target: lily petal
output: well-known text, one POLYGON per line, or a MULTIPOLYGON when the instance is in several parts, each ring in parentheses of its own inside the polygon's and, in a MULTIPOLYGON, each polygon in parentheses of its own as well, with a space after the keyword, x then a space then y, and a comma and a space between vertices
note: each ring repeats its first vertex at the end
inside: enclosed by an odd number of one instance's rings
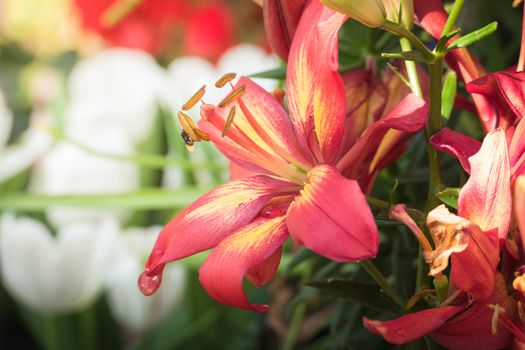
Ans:
POLYGON ((357 182, 343 177, 333 166, 319 165, 307 174, 308 181, 301 193, 289 207, 287 217, 287 225, 293 239, 298 243, 302 243, 309 249, 332 260, 342 262, 357 261, 375 256, 378 250, 379 240, 377 228, 372 214, 365 198, 357 182))
POLYGON ((458 215, 476 224, 485 232, 498 227, 498 238, 506 238, 510 222, 511 214, 510 168, 505 133, 502 129, 497 129, 486 136, 479 152, 469 158, 471 169, 471 176, 461 191, 458 200, 458 215))
POLYGON ((164 227, 159 236, 145 266, 145 271, 150 277, 161 273, 164 264, 170 261, 177 260, 214 247, 226 237, 250 223, 260 212, 263 207, 271 198, 279 195, 296 191, 296 185, 262 175, 256 175, 227 183, 209 192, 194 202, 164 227))
POLYGON ((375 321, 364 317, 363 322, 368 331, 381 336, 390 343, 397 344, 403 344, 420 338, 436 330, 444 324, 449 319, 462 311, 465 307, 457 306, 445 306, 421 311, 402 316, 393 320, 385 321, 375 321))
POLYGON ((249 269, 246 273, 245 277, 253 284, 257 287, 263 286, 272 280, 276 273, 281 260, 282 252, 282 248, 276 251, 268 258, 260 264, 253 267, 249 269))
POLYGON ((504 349, 509 348, 512 343, 512 333, 500 324, 498 325, 496 334, 492 334, 492 319, 494 314, 494 310, 488 307, 489 304, 498 305, 505 309, 505 316, 513 320, 517 315, 516 304, 512 297, 507 294, 504 278, 499 274, 495 275, 496 287, 492 296, 488 299, 482 302, 475 302, 464 312, 451 319, 430 335, 445 348, 454 350, 475 349, 504 349))
POLYGON ((514 194, 514 208, 515 212, 514 213, 518 223, 519 229, 521 236, 521 242, 525 251, 525 175, 520 175, 517 179, 515 183, 514 194))
POLYGON ((269 309, 267 305, 251 304, 247 298, 242 287, 243 277, 247 271, 271 258, 274 253, 278 251, 288 236, 284 215, 270 219, 260 218, 224 240, 216 247, 199 270, 199 280, 209 295, 223 304, 249 310, 263 312, 269 309))
POLYGON ((272 49, 282 60, 287 61, 291 44, 305 5, 306 0, 263 0, 263 14, 265 31, 268 42, 272 49))
POLYGON ((296 32, 290 51, 287 73, 287 87, 291 119, 304 146, 308 145, 307 139, 315 125, 315 132, 324 163, 331 163, 338 152, 343 137, 345 117, 345 93, 343 80, 338 71, 338 32, 347 17, 324 6, 317 1, 311 1, 306 7, 296 32))
POLYGON ((383 118, 371 125, 356 142, 352 148, 345 154, 337 164, 337 168, 346 174, 346 170, 350 169, 349 177, 354 178, 358 176, 357 171, 363 169, 360 165, 374 154, 381 143, 385 134, 391 129, 407 132, 415 132, 421 129, 425 124, 427 120, 427 111, 426 102, 413 94, 409 94, 392 110, 383 118))
POLYGON ((484 233, 476 224, 469 224, 465 226, 456 228, 464 233, 467 240, 466 248, 462 251, 451 255, 451 279, 457 286, 460 289, 471 294, 472 297, 477 300, 484 300, 491 296, 494 290, 494 274, 499 262, 499 243, 496 229, 484 233))
POLYGON ((478 152, 481 147, 481 143, 474 139, 461 133, 452 130, 448 128, 444 128, 430 138, 430 142, 435 149, 450 154, 458 159, 463 169, 468 173, 471 171, 468 159, 476 153, 478 152))

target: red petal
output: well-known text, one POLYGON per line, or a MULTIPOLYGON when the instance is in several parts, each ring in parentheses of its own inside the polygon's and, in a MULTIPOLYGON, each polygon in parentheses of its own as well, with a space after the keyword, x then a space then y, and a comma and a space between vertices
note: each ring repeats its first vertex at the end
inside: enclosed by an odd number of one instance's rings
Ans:
POLYGON ((391 111, 383 118, 377 121, 364 132, 354 145, 341 159, 337 164, 337 168, 344 172, 350 169, 350 177, 355 178, 362 169, 362 165, 364 161, 376 152, 384 137, 387 132, 392 129, 408 132, 415 132, 421 129, 425 124, 427 120, 427 107, 425 102, 421 99, 413 94, 409 94, 391 111))
POLYGON ((150 276, 158 274, 165 263, 186 257, 211 248, 236 231, 250 223, 260 212, 267 202, 273 197, 296 191, 293 184, 262 175, 258 175, 230 182, 209 192, 197 200, 165 226, 161 232, 146 264, 145 269, 150 276))
POLYGON ((263 14, 265 31, 270 47, 282 60, 287 61, 291 44, 305 5, 305 0, 265 0, 263 3, 263 14))
POLYGON ((521 237, 521 242, 525 251, 525 175, 520 175, 517 179, 515 183, 514 194, 514 215, 517 220, 521 237))
POLYGON ((307 145, 308 136, 315 126, 315 131, 324 163, 331 163, 338 152, 343 137, 345 118, 345 92, 343 80, 338 71, 338 32, 347 17, 324 6, 317 1, 311 1, 306 7, 296 32, 290 51, 287 75, 287 86, 290 114, 293 123, 303 142, 303 146, 307 145))
POLYGON ((323 256, 339 262, 357 261, 375 256, 378 250, 379 239, 376 224, 366 200, 357 182, 343 177, 333 166, 321 165, 316 167, 307 174, 308 181, 301 193, 290 206, 287 217, 287 225, 293 239, 299 243, 303 243, 306 247, 323 256))
POLYGON ((525 116, 525 72, 518 73, 510 70, 497 73, 493 73, 501 93, 510 107, 518 118, 525 116))
POLYGON ((507 151, 505 134, 503 130, 497 129, 486 136, 479 152, 469 158, 471 169, 471 176, 461 191, 458 200, 458 215, 476 224, 484 231, 488 231, 494 228, 498 228, 498 237, 506 238, 510 222, 511 212, 510 167, 507 151))
POLYGON ((377 321, 371 320, 365 317, 363 319, 364 326, 372 333, 379 335, 389 342, 395 344, 403 344, 420 338, 434 331, 443 325, 449 319, 464 309, 464 307, 452 306, 446 306, 437 308, 429 309, 402 316, 396 319, 387 321, 377 321))
POLYGON ((495 229, 488 232, 483 232, 477 225, 472 224, 463 228, 463 232, 466 236, 468 240, 466 249, 461 252, 451 254, 451 280, 456 284, 458 288, 470 294, 477 300, 484 300, 491 296, 494 290, 494 274, 499 262, 499 245, 497 233, 495 229))
POLYGON ((496 281, 496 287, 492 296, 488 299, 482 302, 475 302, 464 312, 451 319, 430 335, 438 342, 448 349, 455 349, 459 350, 470 349, 504 349, 509 347, 512 342, 512 334, 500 323, 498 326, 496 334, 492 334, 492 318, 494 314, 494 310, 488 307, 489 304, 498 305, 505 309, 505 317, 513 319, 517 316, 515 300, 507 295, 505 283, 501 275, 497 274, 495 279, 496 281))
POLYGON ((471 173, 470 164, 468 160, 471 156, 478 152, 481 146, 480 142, 463 134, 459 133, 448 128, 444 128, 430 138, 430 142, 435 149, 450 154, 458 159, 461 165, 466 172, 471 173))
POLYGON ((282 245, 288 236, 286 228, 285 216, 269 219, 261 218, 222 241, 213 251, 199 270, 199 279, 207 293, 215 299, 223 304, 249 310, 264 312, 268 309, 268 305, 255 305, 250 303, 245 294, 242 286, 243 278, 247 271, 267 261, 282 245))
POLYGON ((268 258, 260 264, 253 267, 248 270, 245 277, 253 284, 257 287, 259 287, 266 284, 272 280, 276 273, 281 260, 282 252, 282 248, 276 251, 268 258))

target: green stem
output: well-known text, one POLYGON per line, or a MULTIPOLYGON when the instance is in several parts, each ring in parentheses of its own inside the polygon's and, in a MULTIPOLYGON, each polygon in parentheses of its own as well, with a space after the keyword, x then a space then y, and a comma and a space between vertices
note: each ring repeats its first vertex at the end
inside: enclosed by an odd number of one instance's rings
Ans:
MULTIPOLYGON (((423 95, 421 87, 417 70, 417 66, 415 62, 411 61, 405 61, 405 63, 409 80, 411 89, 414 94, 419 97, 423 99, 423 95)), ((400 40, 400 44, 402 51, 412 51, 411 43, 407 39, 402 37, 400 40)))
POLYGON ((80 314, 80 329, 82 340, 82 345, 85 350, 93 350, 97 349, 96 344, 97 344, 96 335, 96 319, 95 306, 91 306, 80 314))
POLYGON ((406 303, 405 299, 397 292, 383 275, 377 268, 372 261, 368 260, 364 260, 359 263, 367 272, 378 284, 382 288, 383 292, 389 296, 400 308, 404 308, 406 303))
POLYGON ((464 2, 464 0, 456 0, 450 13, 442 32, 441 37, 442 37, 448 34, 452 31, 463 6, 464 2))
MULTIPOLYGON (((303 323, 306 313, 307 303, 306 299, 301 299, 297 304, 294 309, 292 316, 291 322, 285 339, 283 345, 282 350, 293 350, 300 332, 301 327, 303 323)), ((304 282, 310 279, 312 271, 311 261, 306 261, 304 264, 304 269, 302 275, 302 281, 304 282)))
POLYGON ((418 51, 424 56, 426 60, 431 61, 434 59, 434 55, 416 35, 402 26, 398 24, 388 21, 383 24, 383 28, 399 36, 408 40, 414 48, 418 51))
POLYGON ((60 343, 59 320, 57 316, 50 315, 50 316, 44 318, 44 338, 43 336, 45 347, 44 345, 45 350, 58 350, 61 348, 60 343))

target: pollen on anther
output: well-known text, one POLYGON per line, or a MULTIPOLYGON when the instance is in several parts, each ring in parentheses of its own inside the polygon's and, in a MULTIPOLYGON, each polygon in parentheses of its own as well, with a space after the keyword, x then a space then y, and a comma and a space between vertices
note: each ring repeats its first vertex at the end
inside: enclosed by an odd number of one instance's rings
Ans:
POLYGON ((232 73, 227 73, 225 74, 220 78, 216 81, 215 85, 217 88, 221 88, 225 86, 228 83, 232 81, 236 77, 236 73, 230 72, 232 73))
POLYGON ((192 95, 182 107, 182 111, 183 109, 185 111, 190 109, 193 107, 201 100, 204 95, 206 91, 206 85, 204 85, 193 95, 192 95))
POLYGON ((235 116, 236 110, 236 106, 233 106, 230 110, 227 117, 226 123, 222 132, 221 137, 224 137, 233 122, 235 116))
POLYGON ((232 102, 244 95, 246 91, 246 84, 242 85, 238 88, 232 91, 220 102, 218 106, 221 108, 223 108, 230 104, 232 102))

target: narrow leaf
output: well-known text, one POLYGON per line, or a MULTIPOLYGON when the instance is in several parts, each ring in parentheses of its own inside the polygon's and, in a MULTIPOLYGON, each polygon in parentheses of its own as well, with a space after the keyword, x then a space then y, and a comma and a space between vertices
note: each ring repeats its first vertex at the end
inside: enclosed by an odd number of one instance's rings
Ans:
POLYGON ((470 45, 480 40, 496 31, 498 26, 498 22, 493 22, 488 25, 482 28, 465 35, 459 38, 452 43, 447 49, 450 50, 458 48, 462 48, 470 45))
POLYGON ((436 196, 445 204, 457 210, 459 193, 461 190, 461 188, 448 188, 440 187, 442 188, 437 188, 436 192, 436 196))
POLYGON ((457 88, 457 76, 455 72, 451 70, 447 73, 443 87, 442 96, 441 114, 443 118, 444 118, 448 121, 452 112, 454 105, 457 88))
POLYGON ((385 58, 398 59, 409 61, 422 62, 422 63, 426 62, 426 60, 424 56, 418 51, 403 51, 405 52, 389 53, 382 53, 381 56, 385 58))
POLYGON ((341 298, 350 302, 355 303, 381 311, 395 313, 399 311, 396 307, 394 301, 382 291, 380 287, 375 285, 348 280, 329 279, 327 280, 307 282, 306 284, 318 289, 323 292, 333 296, 341 298))
POLYGON ((287 67, 283 66, 278 68, 261 72, 255 73, 250 75, 250 77, 255 78, 259 78, 278 79, 285 79, 286 77, 286 73, 287 67))

